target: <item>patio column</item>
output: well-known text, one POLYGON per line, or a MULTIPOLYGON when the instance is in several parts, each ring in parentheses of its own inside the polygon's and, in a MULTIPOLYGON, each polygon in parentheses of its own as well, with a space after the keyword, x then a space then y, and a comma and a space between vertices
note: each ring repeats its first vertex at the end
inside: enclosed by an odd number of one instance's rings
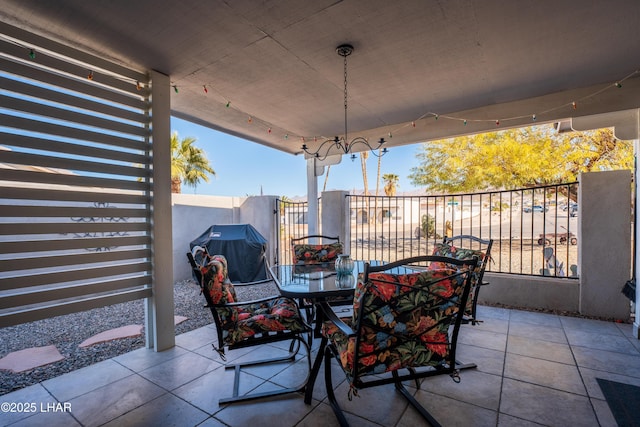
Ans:
POLYGON ((322 221, 322 233, 326 236, 339 236, 343 246, 345 254, 350 254, 350 215, 349 202, 347 198, 348 191, 328 191, 322 193, 322 202, 323 208, 321 217, 322 221))
MULTIPOLYGON (((572 118, 572 130, 587 130, 608 127, 613 127, 616 138, 623 140, 634 140, 634 156, 637 159, 640 148, 640 109, 627 110, 582 117, 572 118)), ((636 248, 635 258, 631 261, 635 266, 634 270, 638 275, 640 264, 640 252, 637 245, 640 240, 640 227, 635 226, 635 233, 633 237, 633 243, 636 248)), ((640 321, 638 318, 638 305, 640 302, 640 293, 636 291, 635 310, 636 310, 633 328, 633 333, 634 337, 640 339, 640 321)), ((637 165, 634 171, 634 186, 633 204, 634 209, 638 209, 638 192, 640 188, 637 177, 637 165)))
POLYGON ((319 211, 318 192, 317 177, 323 175, 325 171, 325 166, 328 166, 341 163, 342 155, 333 155, 321 160, 311 157, 307 158, 307 191, 308 213, 308 229, 307 234, 310 235, 319 234, 319 211))
POLYGON ((175 346, 173 278, 171 175, 170 168, 171 159, 170 140, 170 81, 168 76, 152 71, 151 75, 152 87, 152 157, 153 167, 152 176, 153 180, 151 197, 152 215, 152 281, 153 297, 146 299, 146 348, 153 348, 157 351, 162 351, 175 346))
POLYGON ((318 210, 319 212, 317 181, 317 176, 322 174, 324 170, 324 167, 320 167, 321 170, 319 174, 317 173, 316 160, 315 158, 307 158, 307 193, 308 211, 307 215, 308 225, 307 235, 313 235, 318 234, 318 210))

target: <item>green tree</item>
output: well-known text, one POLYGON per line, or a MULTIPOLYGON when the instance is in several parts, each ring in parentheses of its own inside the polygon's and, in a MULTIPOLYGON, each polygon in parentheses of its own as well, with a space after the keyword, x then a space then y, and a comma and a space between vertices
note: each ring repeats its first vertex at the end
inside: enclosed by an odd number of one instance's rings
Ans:
POLYGON ((387 196, 395 196, 397 189, 399 180, 399 176, 395 174, 389 173, 383 175, 382 178, 385 183, 384 187, 384 191, 387 196))
POLYGON ((209 174, 216 176, 215 173, 209 162, 203 149, 199 148, 195 146, 196 139, 192 137, 187 137, 179 140, 177 132, 171 134, 171 189, 172 193, 181 193, 181 183, 190 186, 195 187, 202 181, 209 182, 209 174))
POLYGON ((452 192, 468 192, 496 188, 514 188, 574 181, 580 172, 633 168, 633 145, 627 142, 616 140, 610 129, 559 134, 549 125, 545 125, 435 141, 423 144, 417 155, 420 165, 411 169, 409 177, 414 185, 423 186, 429 191, 452 192))

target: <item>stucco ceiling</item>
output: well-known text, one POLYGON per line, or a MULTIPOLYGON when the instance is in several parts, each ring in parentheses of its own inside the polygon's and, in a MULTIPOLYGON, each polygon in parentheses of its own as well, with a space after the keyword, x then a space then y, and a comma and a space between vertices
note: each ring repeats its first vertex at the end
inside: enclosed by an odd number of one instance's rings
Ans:
POLYGON ((399 0, 290 0, 266 1, 244 0, 188 0, 174 1, 140 0, 90 2, 77 0, 0 0, 0 20, 143 71, 152 69, 167 74, 178 91, 170 94, 173 115, 291 153, 299 153, 303 137, 308 145, 344 132, 343 62, 334 50, 340 43, 351 43, 356 49, 349 59, 349 133, 376 140, 385 136, 390 146, 535 123, 551 122, 567 118, 640 107, 640 24, 640 2, 636 0, 587 1, 583 0, 399 0))

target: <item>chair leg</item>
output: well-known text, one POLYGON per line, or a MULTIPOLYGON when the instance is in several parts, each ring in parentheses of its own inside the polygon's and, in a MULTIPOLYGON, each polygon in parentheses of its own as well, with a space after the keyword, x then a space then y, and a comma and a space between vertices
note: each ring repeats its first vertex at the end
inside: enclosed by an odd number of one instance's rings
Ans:
POLYGON ((472 317, 471 321, 472 325, 475 325, 483 322, 482 320, 478 320, 477 317, 477 304, 479 292, 482 286, 488 285, 490 283, 488 282, 482 281, 484 282, 478 284, 474 292, 472 303, 472 317))
POLYGON ((295 337, 292 341, 289 349, 289 353, 285 356, 275 358, 265 359, 234 364, 225 365, 225 369, 234 369, 234 377, 233 396, 219 399, 219 405, 223 404, 257 399, 267 397, 299 392, 305 390, 306 385, 309 380, 311 373, 311 350, 306 341, 300 337, 295 337), (275 363, 289 361, 293 361, 300 348, 300 343, 304 346, 307 352, 307 360, 308 368, 307 375, 303 382, 295 386, 279 390, 243 395, 239 395, 239 385, 240 375, 242 367, 253 366, 261 364, 275 363))
POLYGON ((305 394, 305 398, 304 400, 306 404, 310 404, 312 399, 313 390, 316 378, 319 372, 320 366, 324 357, 324 351, 326 347, 328 340, 324 335, 321 340, 317 355, 312 368, 310 376, 306 386, 305 394))
MULTIPOLYGON (((408 401, 421 415, 432 427, 441 427, 441 425, 411 394, 404 386, 401 381, 395 381, 395 387, 408 401)), ((398 377, 397 371, 393 371, 392 373, 394 377, 398 377)))
POLYGON ((341 427, 348 427, 349 425, 344 414, 339 405, 336 399, 333 388, 331 370, 331 360, 333 356, 331 349, 327 346, 324 353, 325 355, 325 381, 326 387, 327 397, 334 413, 341 427))

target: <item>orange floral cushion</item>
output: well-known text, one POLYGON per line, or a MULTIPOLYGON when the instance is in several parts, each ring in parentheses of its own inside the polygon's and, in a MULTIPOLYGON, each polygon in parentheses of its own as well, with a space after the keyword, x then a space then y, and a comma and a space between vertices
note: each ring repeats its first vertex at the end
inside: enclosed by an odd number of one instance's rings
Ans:
POLYGON ((365 375, 382 373, 408 367, 437 366, 445 362, 450 349, 448 331, 459 309, 457 302, 462 296, 465 275, 457 274, 459 271, 450 268, 403 275, 384 273, 371 273, 367 284, 360 278, 354 297, 354 314, 350 323, 355 326, 360 322, 360 342, 356 349, 356 338, 347 336, 331 322, 323 322, 322 331, 340 353, 341 365, 347 374, 365 375), (362 318, 359 311, 362 306, 362 318))
POLYGON ((341 243, 335 242, 337 243, 325 244, 296 244, 292 246, 293 262, 296 265, 302 265, 326 263, 334 262, 343 251, 343 247, 341 243))

